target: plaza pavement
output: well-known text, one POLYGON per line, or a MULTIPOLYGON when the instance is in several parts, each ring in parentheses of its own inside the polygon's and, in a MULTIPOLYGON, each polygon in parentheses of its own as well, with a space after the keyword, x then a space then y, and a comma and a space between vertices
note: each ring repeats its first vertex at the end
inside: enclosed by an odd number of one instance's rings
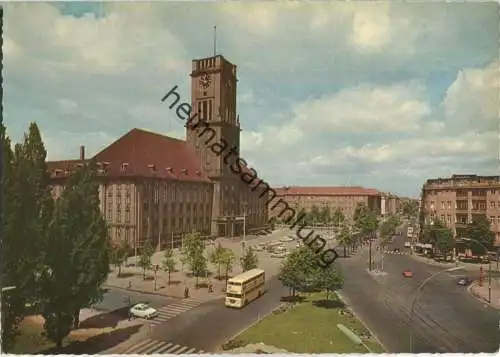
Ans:
MULTIPOLYGON (((154 253, 151 264, 160 264, 160 270, 157 274, 156 287, 153 279, 144 280, 142 268, 136 267, 122 267, 122 277, 117 277, 116 269, 110 273, 105 286, 121 289, 180 298, 184 298, 184 287, 188 287, 190 291, 190 297, 198 299, 210 300, 222 297, 226 281, 214 279, 218 272, 218 267, 208 262, 210 277, 199 277, 199 283, 209 282, 213 284, 213 292, 209 293, 207 287, 195 289, 196 278, 188 276, 189 267, 181 263, 181 254, 178 249, 174 249, 174 254, 177 272, 171 273, 170 284, 168 284, 168 273, 161 270, 161 265, 164 258, 163 251, 154 253)), ((218 238, 215 243, 207 246, 204 256, 209 257, 210 252, 220 243, 224 247, 232 250, 235 255, 233 271, 229 274, 233 276, 242 272, 240 261, 242 254, 242 248, 241 239, 232 239, 218 238)), ((269 252, 256 251, 259 260, 258 267, 265 270, 268 279, 278 274, 283 260, 279 258, 271 258, 269 252)), ((246 236, 246 246, 254 247, 263 242, 277 241, 290 235, 290 230, 281 229, 274 231, 270 234, 265 236, 246 236)), ((298 241, 294 241, 281 243, 290 251, 294 249, 298 241)), ((137 261, 138 257, 130 257, 128 263, 137 261)), ((149 270, 146 275, 153 277, 154 273, 149 270)), ((220 272, 224 274, 223 267, 220 272)))

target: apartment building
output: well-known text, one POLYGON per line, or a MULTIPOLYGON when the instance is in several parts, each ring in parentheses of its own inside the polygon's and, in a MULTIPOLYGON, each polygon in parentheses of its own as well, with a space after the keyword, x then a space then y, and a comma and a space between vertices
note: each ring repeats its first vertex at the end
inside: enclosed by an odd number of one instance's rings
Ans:
POLYGON ((431 179, 427 180, 422 189, 421 204, 421 225, 426 224, 431 224, 437 219, 443 222, 452 229, 455 237, 463 237, 465 233, 465 229, 468 223, 472 222, 475 215, 485 215, 490 219, 492 231, 495 233, 496 241, 495 245, 500 245, 500 176, 455 175, 450 178, 445 178, 431 179))
MULTIPOLYGON (((332 213, 339 208, 348 221, 352 221, 358 203, 365 203, 370 209, 379 213, 381 212, 381 196, 380 192, 374 189, 359 187, 294 187, 286 186, 288 187, 274 188, 276 195, 276 199, 280 199, 297 212, 303 209, 309 212, 314 205, 320 209, 325 207, 329 207, 332 213)), ((271 209, 272 205, 269 205, 269 217, 275 216, 277 212, 271 209)))
POLYGON ((401 200, 398 196, 388 192, 382 192, 380 193, 381 197, 381 212, 380 212, 382 216, 386 216, 394 214, 397 214, 401 209, 401 200))

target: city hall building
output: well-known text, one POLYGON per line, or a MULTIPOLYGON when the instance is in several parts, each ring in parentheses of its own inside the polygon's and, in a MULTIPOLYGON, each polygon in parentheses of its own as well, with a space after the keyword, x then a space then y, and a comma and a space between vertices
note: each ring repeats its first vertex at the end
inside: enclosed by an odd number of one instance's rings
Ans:
MULTIPOLYGON (((139 129, 132 129, 93 157, 98 167, 99 190, 101 209, 109 227, 110 235, 115 242, 127 242, 139 250, 147 239, 157 248, 178 245, 183 234, 198 232, 205 236, 238 236, 243 234, 244 226, 247 233, 267 228, 268 216, 267 204, 269 186, 255 177, 251 184, 236 173, 229 165, 239 157, 239 149, 241 128, 236 109, 237 82, 236 67, 220 55, 192 61, 190 105, 183 103, 181 94, 173 89, 163 97, 166 115, 177 115, 180 104, 191 108, 198 120, 202 120, 207 129, 200 133, 186 123, 186 141, 139 129), (219 155, 213 147, 226 142, 233 150, 233 161, 227 163, 227 155, 219 155)), ((71 173, 86 162, 85 149, 82 145, 79 158, 74 160, 48 162, 52 183, 52 191, 55 198, 60 195, 71 173)), ((250 177, 253 170, 243 166, 242 171, 250 177)))

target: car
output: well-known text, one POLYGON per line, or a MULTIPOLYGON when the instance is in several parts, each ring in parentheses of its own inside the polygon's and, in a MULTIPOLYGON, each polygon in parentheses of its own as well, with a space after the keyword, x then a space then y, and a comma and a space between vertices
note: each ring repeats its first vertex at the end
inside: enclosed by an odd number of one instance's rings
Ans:
POLYGON ((288 256, 288 252, 279 252, 271 254, 271 258, 286 258, 288 256))
POLYGON ((469 278, 467 277, 462 277, 458 279, 457 284, 458 285, 462 286, 466 286, 470 284, 471 282, 469 278))
POLYGON ((405 249, 406 248, 412 247, 411 246, 410 242, 405 242, 404 245, 405 249))
POLYGON ((129 311, 132 316, 137 317, 148 319, 154 318, 158 315, 158 311, 147 304, 145 303, 140 303, 135 305, 134 305, 129 311))
POLYGON ((403 271, 402 275, 407 278, 411 278, 413 275, 411 271, 410 270, 407 270, 403 271))
POLYGON ((294 240, 295 239, 288 237, 284 237, 286 238, 283 238, 279 241, 284 242, 290 242, 294 240))

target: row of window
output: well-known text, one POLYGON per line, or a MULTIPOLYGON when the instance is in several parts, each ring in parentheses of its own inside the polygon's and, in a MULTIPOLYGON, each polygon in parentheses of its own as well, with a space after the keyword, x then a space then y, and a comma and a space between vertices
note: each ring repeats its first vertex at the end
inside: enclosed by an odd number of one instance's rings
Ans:
MULTIPOLYGON (((168 218, 163 218, 163 228, 168 228, 175 231, 187 232, 193 230, 198 230, 204 226, 209 225, 211 218, 209 217, 172 217, 168 218)), ((146 218, 143 222, 143 230, 146 235, 149 226, 149 222, 151 223, 151 227, 158 227, 158 223, 159 223, 157 219, 149 220, 146 218)))
MULTIPOLYGON (((472 210, 484 210, 488 207, 492 209, 500 208, 500 201, 496 202, 497 201, 490 201, 488 205, 486 201, 477 201, 473 200, 470 206, 472 210)), ((458 200, 460 201, 455 201, 453 205, 455 209, 463 210, 467 210, 469 208, 468 201, 458 200)), ((441 201, 441 209, 452 209, 452 201, 441 201)), ((426 206, 431 209, 435 209, 435 201, 431 201, 426 206)))

